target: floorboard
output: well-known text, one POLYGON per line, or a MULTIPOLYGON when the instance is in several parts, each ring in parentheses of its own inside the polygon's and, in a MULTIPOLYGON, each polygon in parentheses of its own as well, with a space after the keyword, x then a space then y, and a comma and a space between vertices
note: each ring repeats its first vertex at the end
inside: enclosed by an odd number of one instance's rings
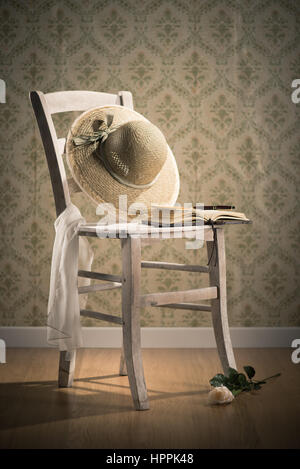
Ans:
POLYGON ((291 362, 291 349, 237 349, 236 354, 238 368, 242 369, 243 365, 252 365, 257 371, 257 378, 263 378, 281 371, 282 376, 268 382, 261 390, 254 393, 243 393, 229 406, 208 406, 209 378, 221 371, 216 349, 143 349, 145 376, 149 394, 151 411, 137 412, 133 410, 127 377, 118 376, 120 350, 110 349, 82 349, 78 352, 73 389, 57 389, 58 351, 50 349, 7 349, 7 364, 0 364, 0 448, 206 448, 300 448, 300 366, 291 362))

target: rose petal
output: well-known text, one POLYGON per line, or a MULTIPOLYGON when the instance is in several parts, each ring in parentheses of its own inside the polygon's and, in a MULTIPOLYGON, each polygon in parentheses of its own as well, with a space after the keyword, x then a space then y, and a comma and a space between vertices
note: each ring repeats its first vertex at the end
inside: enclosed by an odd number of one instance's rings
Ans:
POLYGON ((219 386, 221 387, 216 387, 212 389, 209 393, 208 398, 209 403, 212 404, 227 404, 231 402, 234 398, 233 394, 232 393, 228 388, 224 386, 219 386))

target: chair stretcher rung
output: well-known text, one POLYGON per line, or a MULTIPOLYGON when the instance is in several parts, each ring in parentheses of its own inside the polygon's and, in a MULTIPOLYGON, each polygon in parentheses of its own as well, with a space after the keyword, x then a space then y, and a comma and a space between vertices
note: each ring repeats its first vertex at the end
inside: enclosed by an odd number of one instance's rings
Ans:
POLYGON ((211 311, 211 306, 209 305, 204 305, 192 303, 169 303, 171 304, 160 305, 156 305, 158 306, 167 308, 180 309, 185 310, 204 311, 211 311))
POLYGON ((151 306, 159 306, 177 303, 185 303, 190 301, 194 301, 206 299, 214 299, 218 297, 218 289, 215 285, 214 287, 209 287, 198 289, 189 290, 183 291, 179 291, 156 293, 147 294, 141 296, 140 301, 140 307, 151 306))
POLYGON ((193 265, 184 264, 172 263, 163 262, 149 261, 142 261, 141 263, 141 267, 144 268, 164 269, 169 270, 188 271, 192 272, 196 272, 209 273, 209 267, 205 266, 193 265))
POLYGON ((122 279, 121 276, 96 272, 81 270, 78 271, 78 276, 81 277, 94 279, 99 280, 104 280, 109 281, 122 283, 122 279))
POLYGON ((94 319, 106 321, 118 324, 123 324, 123 321, 121 317, 111 315, 103 313, 93 311, 89 310, 80 310, 80 315, 86 317, 92 318, 94 319))
POLYGON ((83 294, 96 291, 102 291, 109 290, 122 287, 122 284, 120 283, 114 282, 111 282, 100 285, 96 284, 97 285, 92 285, 80 287, 78 287, 78 292, 79 294, 83 294))

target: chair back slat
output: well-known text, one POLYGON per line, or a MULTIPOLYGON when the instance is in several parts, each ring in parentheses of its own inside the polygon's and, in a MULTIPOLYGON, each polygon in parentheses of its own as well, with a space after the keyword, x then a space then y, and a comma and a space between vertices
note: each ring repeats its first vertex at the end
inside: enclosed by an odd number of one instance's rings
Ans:
POLYGON ((119 94, 120 104, 128 108, 133 109, 133 100, 131 92, 127 91, 120 91, 119 94))
POLYGON ((65 138, 58 139, 56 133, 51 115, 62 112, 83 111, 97 106, 117 104, 125 106, 133 109, 133 102, 131 93, 127 91, 121 91, 117 94, 113 94, 89 91, 62 91, 45 94, 39 91, 34 91, 30 92, 31 103, 35 114, 46 156, 51 180, 54 197, 57 216, 61 214, 70 202, 70 193, 63 160, 62 155, 64 151, 65 143, 65 138))
POLYGON ((58 146, 58 150, 60 155, 62 155, 64 153, 65 149, 66 139, 64 138, 60 138, 57 140, 58 146))
POLYGON ((53 114, 63 112, 80 111, 84 111, 90 108, 105 105, 116 104, 120 104, 120 99, 119 95, 98 92, 88 91, 61 91, 59 92, 49 93, 45 95, 45 96, 50 114, 53 114))

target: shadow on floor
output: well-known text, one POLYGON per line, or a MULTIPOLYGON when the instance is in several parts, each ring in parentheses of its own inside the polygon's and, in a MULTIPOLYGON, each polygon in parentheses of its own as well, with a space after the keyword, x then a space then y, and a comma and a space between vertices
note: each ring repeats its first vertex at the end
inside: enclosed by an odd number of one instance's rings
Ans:
MULTIPOLYGON (((4 430, 26 426, 91 416, 98 416, 123 412, 135 412, 130 394, 128 382, 126 377, 122 378, 117 374, 89 377, 74 380, 73 388, 58 388, 57 381, 39 381, 4 383, 0 383, 0 430, 4 430), (118 388, 129 390, 125 393, 117 392, 118 388), (111 378, 117 378, 118 382, 112 383, 111 378), (124 385, 119 382, 124 379, 124 385), (110 382, 104 382, 107 378, 110 382), (102 388, 110 388, 108 391, 102 388)), ((208 392, 204 390, 194 390, 183 392, 168 392, 148 389, 150 405, 152 401, 172 398, 193 396, 208 392)))

